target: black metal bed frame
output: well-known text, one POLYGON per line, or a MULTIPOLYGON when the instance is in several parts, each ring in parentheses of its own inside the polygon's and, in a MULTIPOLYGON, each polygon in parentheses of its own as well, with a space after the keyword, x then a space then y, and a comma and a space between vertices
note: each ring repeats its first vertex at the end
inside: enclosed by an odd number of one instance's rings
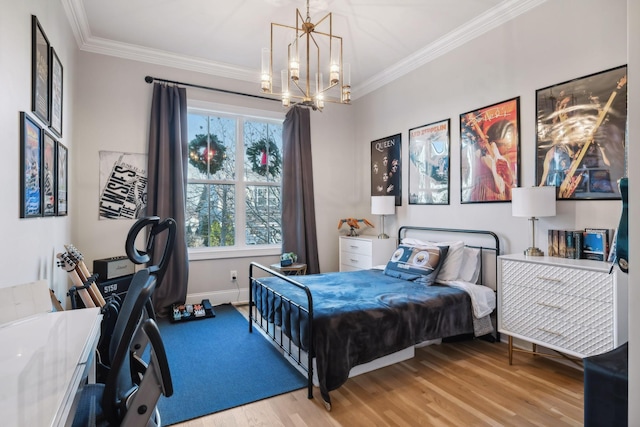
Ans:
MULTIPOLYGON (((260 327, 269 338, 301 369, 307 373, 308 398, 313 399, 313 361, 314 353, 312 336, 313 330, 313 299, 310 289, 292 278, 270 269, 256 262, 251 262, 249 269, 249 332, 253 333, 253 323, 260 327), (298 310, 298 319, 302 319, 301 313, 306 313, 308 320, 306 335, 309 339, 306 364, 303 363, 303 350, 299 347, 292 344, 292 340, 285 336, 281 328, 278 334, 274 325, 270 330, 268 321, 258 314, 258 310, 253 298, 253 283, 257 284, 267 293, 280 298, 290 304, 291 309, 298 310), (269 276, 275 276, 304 291, 307 297, 307 306, 297 303, 281 293, 270 288, 254 275, 254 269, 262 272, 269 276), (287 344, 283 344, 286 340, 287 344)), ((398 231, 398 241, 400 243, 408 231, 425 232, 471 234, 477 234, 492 237, 495 243, 494 247, 468 245, 464 246, 480 249, 480 261, 479 284, 483 285, 483 272, 484 266, 483 251, 493 252, 495 256, 495 267, 497 276, 497 258, 500 254, 500 245, 498 236, 491 231, 408 226, 401 226, 398 231)), ((499 334, 496 329, 497 340, 499 341, 499 334)), ((497 293, 497 280, 496 282, 496 295, 497 293)))

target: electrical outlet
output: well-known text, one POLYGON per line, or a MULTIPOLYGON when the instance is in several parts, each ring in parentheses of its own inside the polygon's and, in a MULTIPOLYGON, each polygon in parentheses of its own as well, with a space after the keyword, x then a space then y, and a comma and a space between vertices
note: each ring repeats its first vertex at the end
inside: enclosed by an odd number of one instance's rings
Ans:
POLYGON ((230 274, 231 281, 233 281, 237 280, 237 277, 238 275, 236 270, 232 270, 231 269, 230 274))

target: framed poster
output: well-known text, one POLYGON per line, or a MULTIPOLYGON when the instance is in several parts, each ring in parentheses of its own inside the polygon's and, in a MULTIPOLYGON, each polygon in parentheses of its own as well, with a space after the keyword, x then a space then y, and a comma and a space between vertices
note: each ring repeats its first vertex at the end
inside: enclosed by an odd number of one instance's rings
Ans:
POLYGON ((621 199, 617 183, 619 179, 626 175, 627 67, 622 66, 541 89, 536 91, 536 183, 540 186, 556 186, 557 199, 608 199, 621 199))
POLYGON ((42 174, 43 178, 42 185, 42 197, 43 216, 52 216, 56 215, 56 211, 57 205, 55 197, 56 189, 56 161, 57 141, 47 132, 43 132, 43 155, 42 174))
POLYGON ((56 211, 58 216, 64 216, 68 214, 68 149, 63 144, 58 141, 57 145, 56 164, 57 162, 56 173, 56 202, 57 206, 56 211))
POLYGON ((449 171, 450 157, 450 119, 440 121, 419 127, 409 129, 409 204, 436 204, 449 205, 449 183, 450 175, 449 171))
POLYGON ((50 97, 50 128, 58 137, 62 137, 62 119, 63 97, 63 67, 53 47, 51 47, 50 52, 51 67, 50 80, 50 87, 51 89, 49 99, 50 97))
POLYGON ((461 203, 489 202, 505 202, 511 200, 511 189, 518 186, 519 178, 520 138, 519 96, 502 102, 477 109, 460 115, 461 161, 461 203))
POLYGON ((42 147, 41 143, 42 135, 42 130, 38 124, 30 117, 25 112, 20 112, 21 134, 20 140, 21 144, 20 176, 20 195, 21 199, 20 208, 20 217, 24 218, 37 217, 42 216, 42 176, 41 172, 42 158, 42 147))
POLYGON ((391 195, 395 196, 395 205, 400 207, 402 203, 401 196, 401 134, 391 136, 376 140, 371 142, 371 196, 387 196, 391 195))
POLYGON ((49 75, 50 53, 50 44, 36 16, 32 14, 32 111, 43 123, 49 124, 49 104, 50 79, 49 75))

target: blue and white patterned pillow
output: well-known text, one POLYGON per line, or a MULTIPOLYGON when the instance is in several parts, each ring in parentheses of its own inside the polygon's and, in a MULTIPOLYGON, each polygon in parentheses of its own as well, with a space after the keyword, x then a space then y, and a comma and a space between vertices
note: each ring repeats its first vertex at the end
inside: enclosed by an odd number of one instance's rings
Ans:
POLYGON ((412 246, 400 245, 393 254, 384 271, 385 275, 405 280, 414 281, 424 284, 428 286, 434 283, 437 277, 438 272, 443 263, 449 249, 447 246, 427 245, 412 246))

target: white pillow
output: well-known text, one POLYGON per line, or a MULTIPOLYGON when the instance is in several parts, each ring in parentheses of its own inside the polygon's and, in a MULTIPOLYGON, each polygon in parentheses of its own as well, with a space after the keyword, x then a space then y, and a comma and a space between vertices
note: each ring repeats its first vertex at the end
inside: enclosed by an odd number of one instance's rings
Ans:
POLYGON ((462 264, 457 279, 467 282, 475 284, 478 282, 480 269, 480 251, 478 248, 474 248, 464 247, 462 264))
POLYGON ((401 241, 403 245, 413 246, 436 245, 440 247, 449 247, 447 255, 438 273, 436 281, 438 282, 451 281, 459 277, 459 271, 463 262, 464 248, 464 242, 460 241, 438 242, 427 242, 412 238, 406 238, 401 241))

